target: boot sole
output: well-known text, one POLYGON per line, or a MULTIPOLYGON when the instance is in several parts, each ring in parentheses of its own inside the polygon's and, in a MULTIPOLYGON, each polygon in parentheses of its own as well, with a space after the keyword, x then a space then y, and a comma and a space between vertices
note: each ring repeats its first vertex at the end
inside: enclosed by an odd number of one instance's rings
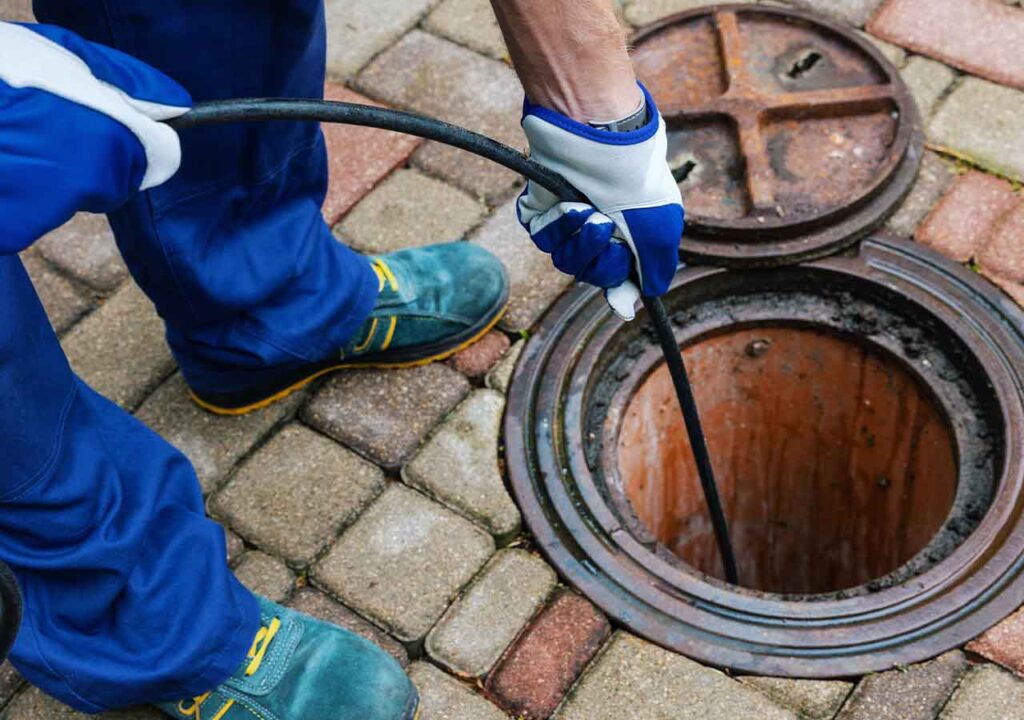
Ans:
POLYGON ((190 397, 200 407, 214 414, 226 416, 241 416, 266 407, 287 397, 325 375, 343 369, 395 369, 416 367, 443 360, 473 345, 494 328, 504 315, 508 308, 508 296, 507 291, 501 302, 500 308, 489 321, 467 339, 458 341, 453 345, 424 356, 409 360, 377 361, 371 358, 348 362, 340 362, 318 368, 287 387, 257 401, 236 407, 222 405, 200 397, 194 390, 190 390, 190 397))

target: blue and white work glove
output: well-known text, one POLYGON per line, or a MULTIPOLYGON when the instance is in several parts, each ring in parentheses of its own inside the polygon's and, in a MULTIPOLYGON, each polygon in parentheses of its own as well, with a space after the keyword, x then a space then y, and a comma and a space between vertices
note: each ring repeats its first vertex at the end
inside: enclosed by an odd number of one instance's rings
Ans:
POLYGON ((61 225, 77 211, 110 212, 126 202, 134 193, 165 183, 178 169, 182 155, 176 132, 160 121, 184 114, 192 104, 189 94, 169 77, 126 54, 91 42, 58 27, 0 22, 0 254, 16 253, 47 232, 61 225))
POLYGON ((643 296, 659 296, 665 293, 679 264, 678 251, 683 228, 684 214, 680 192, 667 163, 667 142, 665 125, 650 94, 641 85, 648 110, 646 124, 630 132, 613 132, 583 124, 552 110, 526 102, 522 123, 533 159, 560 174, 594 204, 563 202, 531 180, 518 201, 518 218, 541 250, 551 254, 555 267, 581 281, 604 288, 609 305, 625 320, 633 319, 639 291, 631 279, 635 271, 643 296))

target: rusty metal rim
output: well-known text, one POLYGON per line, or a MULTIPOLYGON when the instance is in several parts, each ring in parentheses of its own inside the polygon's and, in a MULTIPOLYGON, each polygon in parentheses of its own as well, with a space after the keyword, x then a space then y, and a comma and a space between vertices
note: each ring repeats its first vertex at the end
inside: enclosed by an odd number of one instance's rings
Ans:
MULTIPOLYGON (((810 260, 829 255, 848 247, 882 223, 911 188, 921 161, 924 142, 920 116, 909 90, 896 69, 870 41, 826 18, 799 10, 752 4, 726 4, 685 11, 662 19, 637 31, 629 41, 634 46, 674 25, 713 14, 716 19, 723 15, 754 14, 779 18, 786 22, 803 24, 830 33, 856 48, 870 58, 887 79, 888 98, 899 117, 896 132, 885 164, 871 185, 842 205, 794 221, 762 215, 738 219, 713 218, 691 213, 687 219, 687 229, 681 244, 681 253, 685 261, 726 266, 772 266, 810 260)), ((667 108, 667 121, 672 122, 671 110, 667 108)))
MULTIPOLYGON (((654 641, 708 662, 752 672, 813 677, 853 675, 925 658, 965 642, 1019 607, 1024 595, 1024 458, 1011 439, 1024 424, 1024 338, 1024 314, 972 273, 908 242, 873 238, 864 243, 859 255, 820 261, 804 268, 811 273, 837 273, 905 294, 909 302, 924 309, 970 348, 995 393, 1004 428, 1006 456, 993 504, 973 534, 945 560, 907 584, 882 590, 870 596, 820 602, 803 602, 731 588, 715 580, 686 574, 649 551, 624 528, 615 529, 614 513, 579 490, 587 465, 565 451, 564 438, 580 430, 564 400, 567 390, 579 391, 580 375, 574 373, 590 341, 611 318, 603 314, 597 294, 580 289, 559 301, 528 345, 514 377, 506 421, 506 456, 512 486, 526 521, 546 555, 573 584, 624 625, 654 641)), ((677 278, 675 289, 728 271, 688 269, 677 278)))

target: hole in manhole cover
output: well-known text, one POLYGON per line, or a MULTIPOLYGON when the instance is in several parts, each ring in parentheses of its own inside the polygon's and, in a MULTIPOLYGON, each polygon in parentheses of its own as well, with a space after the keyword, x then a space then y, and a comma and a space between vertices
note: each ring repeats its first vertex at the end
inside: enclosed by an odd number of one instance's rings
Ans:
POLYGON ((684 259, 722 265, 775 265, 828 255, 866 235, 884 220, 911 186, 921 158, 923 137, 912 97, 895 68, 864 38, 826 20, 794 10, 754 5, 720 5, 678 14, 640 31, 633 38, 636 71, 658 101, 669 130, 669 157, 687 209, 687 229, 681 246, 684 259))
POLYGON ((723 583, 714 541, 658 348, 643 318, 623 324, 605 306, 601 294, 581 287, 558 302, 524 350, 510 391, 505 438, 510 479, 525 519, 545 554, 573 584, 622 624, 656 642, 707 662, 759 674, 812 677, 851 676, 925 659, 966 642, 1020 606, 1024 596, 1024 459, 1019 441, 1024 414, 1024 315, 974 274, 910 242, 876 237, 863 241, 856 253, 791 267, 736 272, 704 267, 681 270, 665 299, 692 375, 737 549, 741 587, 723 583))

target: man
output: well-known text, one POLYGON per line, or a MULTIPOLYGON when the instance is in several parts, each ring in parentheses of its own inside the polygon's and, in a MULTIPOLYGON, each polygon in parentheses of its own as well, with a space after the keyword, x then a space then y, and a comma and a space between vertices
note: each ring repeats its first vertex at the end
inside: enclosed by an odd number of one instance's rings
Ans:
MULTIPOLYGON (((194 100, 248 96, 320 97, 325 76, 323 0, 88 0, 36 0, 34 12, 43 25, 0 24, 0 457, 0 557, 14 568, 25 597, 25 619, 11 659, 26 678, 60 700, 88 713, 136 703, 155 703, 171 717, 213 720, 405 720, 415 714, 417 693, 391 658, 358 637, 251 595, 226 568, 223 531, 206 517, 194 472, 182 455, 73 376, 15 253, 80 210, 108 213, 124 260, 166 323, 168 341, 198 404, 214 412, 235 414, 260 409, 331 369, 363 365, 399 365, 441 359, 477 339, 498 321, 508 298, 504 270, 494 257, 465 242, 362 258, 334 240, 319 213, 326 186, 325 149, 317 125, 298 123, 211 127, 175 134, 163 121, 186 111, 194 100)), ((560 269, 601 287, 616 288, 636 272, 645 294, 662 294, 675 271, 682 216, 679 192, 666 165, 664 128, 652 100, 638 86, 608 0, 494 0, 496 12, 527 95, 523 123, 534 157, 562 173, 596 205, 564 204, 532 184, 519 200, 520 219, 560 269)))

